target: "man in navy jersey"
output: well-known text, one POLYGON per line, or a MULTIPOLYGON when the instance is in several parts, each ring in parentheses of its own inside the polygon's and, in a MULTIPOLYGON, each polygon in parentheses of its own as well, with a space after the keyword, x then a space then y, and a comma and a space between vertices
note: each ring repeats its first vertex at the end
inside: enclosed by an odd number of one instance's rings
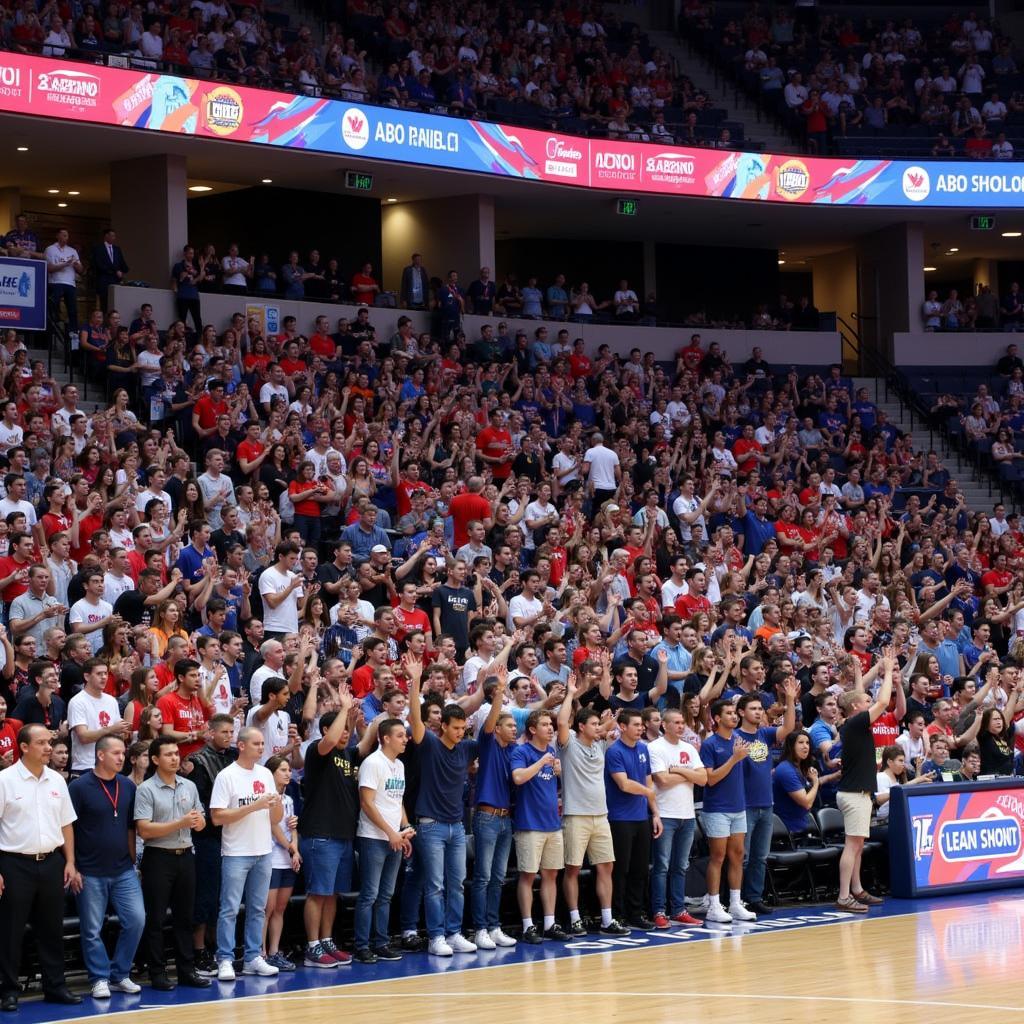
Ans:
POLYGON ((709 710, 714 731, 705 739, 700 748, 701 759, 708 771, 708 781, 704 793, 701 821, 709 841, 710 853, 707 868, 708 907, 705 922, 731 924, 733 920, 744 921, 755 920, 757 916, 741 904, 741 892, 746 826, 746 807, 743 771, 737 767, 749 754, 749 745, 733 733, 739 721, 734 701, 723 698, 713 702, 709 710), (729 911, 722 907, 720 897, 722 865, 728 859, 729 911))
POLYGON ((502 931, 499 916, 501 893, 512 843, 511 796, 511 757, 517 737, 516 720, 510 712, 502 710, 507 686, 507 668, 501 665, 497 671, 497 681, 490 696, 491 709, 479 733, 479 762, 476 778, 476 807, 473 820, 475 855, 471 894, 471 910, 475 932, 474 941, 479 949, 514 946, 517 942, 502 931))
POLYGON ((516 787, 513 819, 519 875, 518 886, 518 902, 523 921, 523 942, 540 945, 545 939, 563 941, 571 937, 555 921, 558 873, 564 866, 564 848, 558 797, 558 780, 562 767, 552 744, 555 733, 554 715, 550 711, 539 709, 532 712, 527 720, 524 743, 514 747, 511 756, 512 780, 516 787), (538 872, 541 876, 540 893, 543 915, 543 932, 535 926, 532 918, 533 884, 538 872))
POLYGON ((735 703, 740 721, 735 735, 749 745, 749 753, 742 763, 746 809, 746 828, 742 900, 756 913, 769 913, 770 909, 762 901, 767 858, 770 848, 773 823, 772 748, 781 744, 796 724, 795 702, 800 692, 800 684, 794 677, 784 681, 785 709, 782 726, 776 727, 763 727, 764 710, 760 694, 746 693, 735 703))
POLYGON ((465 738, 466 712, 457 705, 445 705, 439 737, 427 730, 422 715, 420 688, 423 663, 410 660, 408 666, 411 736, 419 751, 420 765, 420 788, 416 803, 415 852, 421 858, 424 883, 424 899, 430 955, 447 957, 457 953, 475 953, 478 947, 461 934, 464 900, 463 887, 466 871, 466 836, 463 821, 463 798, 469 767, 479 756, 479 743, 465 738))
POLYGON ((656 804, 647 745, 641 741, 644 727, 640 710, 622 709, 617 717, 621 737, 608 747, 605 759, 605 782, 609 821, 614 846, 615 864, 613 871, 613 907, 615 919, 645 930, 652 928, 655 923, 646 917, 645 907, 648 887, 651 841, 662 834, 662 824, 656 804))

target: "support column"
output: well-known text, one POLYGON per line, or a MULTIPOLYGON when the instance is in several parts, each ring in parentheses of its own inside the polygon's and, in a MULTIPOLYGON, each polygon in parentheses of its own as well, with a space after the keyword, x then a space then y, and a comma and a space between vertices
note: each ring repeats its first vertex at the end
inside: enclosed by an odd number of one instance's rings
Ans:
POLYGON ((493 197, 484 194, 383 205, 382 214, 383 279, 386 290, 399 291, 402 269, 410 263, 412 253, 421 252, 428 273, 443 280, 450 270, 456 270, 463 286, 475 279, 481 267, 491 267, 491 279, 498 279, 495 264, 495 218, 493 197))
POLYGON ((656 244, 653 240, 645 239, 643 245, 643 273, 642 290, 637 289, 640 295, 641 302, 643 302, 649 294, 657 291, 657 273, 656 244))
POLYGON ((989 286, 993 291, 998 292, 998 261, 982 258, 973 260, 973 292, 977 296, 982 286, 989 286))
POLYGON ((116 162, 111 165, 111 222, 130 268, 128 279, 143 280, 156 287, 167 287, 172 266, 179 259, 183 246, 188 242, 187 171, 185 157, 162 155, 116 162))
POLYGON ((15 228, 15 218, 21 211, 21 198, 20 189, 15 187, 0 188, 0 229, 5 233, 15 228))
MULTIPOLYGON (((918 331, 921 327, 921 310, 925 295, 924 227, 919 222, 895 225, 861 238, 857 245, 859 333, 866 347, 873 348, 891 361, 893 357, 892 336, 894 332, 918 331)), ((872 368, 865 365, 864 372, 871 372, 872 368)))

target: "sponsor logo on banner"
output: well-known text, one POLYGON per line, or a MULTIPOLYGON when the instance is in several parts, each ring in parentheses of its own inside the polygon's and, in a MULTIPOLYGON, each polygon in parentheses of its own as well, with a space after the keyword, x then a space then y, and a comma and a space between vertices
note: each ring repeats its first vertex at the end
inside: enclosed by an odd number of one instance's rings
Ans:
POLYGON ((663 152, 645 158, 644 165, 644 173, 646 178, 652 181, 676 185, 681 184, 693 184, 696 166, 694 160, 686 154, 663 152))
POLYGON ((905 196, 913 202, 919 202, 925 199, 929 195, 931 188, 929 172, 924 168, 919 166, 912 166, 905 169, 902 176, 902 187, 905 196))
POLYGON ((0 65, 0 96, 14 97, 18 97, 22 95, 22 72, 20 68, 2 65, 0 65))
POLYGON ((367 116, 362 110, 353 107, 346 109, 342 116, 342 139, 352 150, 362 150, 367 144, 370 137, 370 128, 367 116))
POLYGON ((940 857, 948 863, 954 862, 996 859, 1015 856, 1021 849, 1021 828, 1018 819, 996 813, 988 816, 946 821, 940 826, 935 844, 940 857))
POLYGON ((44 95, 47 102, 82 108, 97 107, 100 91, 100 79, 95 75, 75 70, 58 69, 53 71, 39 72, 37 79, 37 91, 44 95))
POLYGON ((802 197, 809 187, 810 183, 810 174, 805 164, 801 160, 792 159, 785 162, 776 169, 775 186, 777 194, 786 201, 795 201, 802 197))
POLYGON ((637 167, 638 163, 636 154, 632 152, 618 152, 603 150, 599 150, 594 153, 593 166, 593 176, 595 181, 608 181, 619 182, 632 181, 637 178, 637 167))
MULTIPOLYGON (((20 269, 16 266, 0 266, 0 303, 10 306, 25 307, 31 307, 36 303, 35 285, 35 277, 26 269, 20 269)), ((13 313, 12 318, 16 318, 21 314, 13 313)))
POLYGON ((222 137, 231 135, 241 126, 244 110, 241 96, 233 89, 222 86, 214 88, 206 97, 203 104, 206 127, 215 134, 222 137))
POLYGON ((557 177, 576 179, 579 175, 579 164, 583 159, 583 152, 568 141, 555 137, 548 137, 545 146, 545 159, 544 170, 546 174, 557 177))

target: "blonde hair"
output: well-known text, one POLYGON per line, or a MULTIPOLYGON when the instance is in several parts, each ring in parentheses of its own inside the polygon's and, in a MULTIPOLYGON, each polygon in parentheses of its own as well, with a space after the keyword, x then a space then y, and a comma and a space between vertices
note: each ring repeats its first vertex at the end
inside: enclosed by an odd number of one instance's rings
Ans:
POLYGON ((862 690, 856 689, 841 693, 838 698, 838 702, 844 715, 848 715, 855 704, 863 700, 867 699, 867 694, 862 690))

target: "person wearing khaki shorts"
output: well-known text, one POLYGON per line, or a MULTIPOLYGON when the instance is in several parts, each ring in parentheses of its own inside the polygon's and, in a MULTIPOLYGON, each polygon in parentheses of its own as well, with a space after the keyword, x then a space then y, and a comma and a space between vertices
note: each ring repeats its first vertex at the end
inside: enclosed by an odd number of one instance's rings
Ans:
POLYGON ((519 869, 518 900, 523 922, 522 942, 539 945, 546 939, 563 941, 571 937, 555 923, 558 871, 564 867, 562 824, 558 803, 558 778, 561 773, 560 763, 551 744, 555 730, 552 712, 535 709, 526 721, 524 743, 514 748, 511 757, 512 780, 516 788, 513 818, 514 838, 519 869), (537 928, 532 919, 533 884, 538 872, 541 876, 540 897, 543 913, 543 930, 537 928))
POLYGON ((841 780, 838 787, 837 804, 844 820, 845 840, 839 866, 839 895, 836 908, 852 913, 866 913, 870 907, 883 901, 863 889, 860 876, 861 862, 865 838, 869 835, 873 793, 876 785, 875 744, 871 726, 887 710, 892 692, 896 660, 895 650, 889 646, 883 653, 883 682, 874 701, 861 689, 843 692, 839 697, 840 706, 845 716, 845 723, 840 732, 843 752, 841 780))
MULTIPOLYGON (((567 684, 567 692, 558 715, 558 750, 562 766, 563 812, 563 828, 566 864, 563 879, 563 892, 569 912, 569 933, 574 937, 588 935, 579 911, 579 873, 586 855, 595 871, 595 885, 601 913, 601 934, 628 935, 631 929, 614 919, 612 912, 614 849, 608 817, 604 778, 606 733, 615 727, 613 718, 605 725, 594 708, 584 708, 575 714, 575 733, 571 727, 574 701, 578 690, 576 674, 571 674, 567 684)), ((605 661, 603 671, 607 677, 608 665, 605 661)))

